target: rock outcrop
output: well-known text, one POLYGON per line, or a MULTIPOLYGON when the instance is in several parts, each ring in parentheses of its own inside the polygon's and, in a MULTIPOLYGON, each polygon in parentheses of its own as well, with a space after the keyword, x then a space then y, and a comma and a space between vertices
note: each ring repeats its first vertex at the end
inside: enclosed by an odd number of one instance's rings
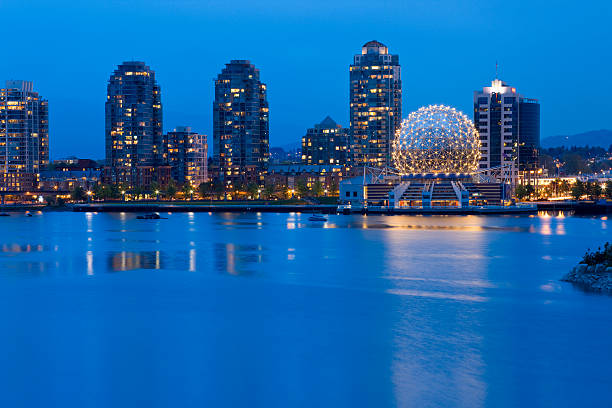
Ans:
POLYGON ((560 280, 573 283, 582 287, 595 291, 612 293, 612 267, 601 264, 595 265, 579 264, 576 266, 560 280))

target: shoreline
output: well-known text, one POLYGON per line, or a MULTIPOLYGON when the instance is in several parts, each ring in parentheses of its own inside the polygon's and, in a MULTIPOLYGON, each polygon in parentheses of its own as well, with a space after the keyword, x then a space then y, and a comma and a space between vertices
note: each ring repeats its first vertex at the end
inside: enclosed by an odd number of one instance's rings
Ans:
POLYGON ((612 294, 612 266, 607 266, 603 264, 591 265, 580 263, 573 268, 559 280, 574 284, 582 288, 597 292, 612 294))
POLYGON ((602 202, 566 202, 560 203, 542 202, 530 203, 532 205, 464 207, 396 208, 379 207, 357 208, 344 208, 335 204, 312 204, 302 201, 291 203, 284 202, 278 205, 275 201, 234 201, 210 200, 184 201, 145 201, 137 202, 133 201, 125 202, 117 201, 68 204, 61 206, 50 206, 42 204, 6 204, 0 206, 0 212, 23 212, 27 211, 60 212, 64 211, 85 212, 153 212, 157 211, 166 212, 276 212, 280 213, 297 212, 322 212, 328 214, 340 213, 345 214, 398 215, 466 215, 535 214, 539 211, 557 211, 568 212, 574 215, 605 215, 612 212, 612 203, 602 202))
POLYGON ((449 207, 427 208, 371 208, 339 211, 338 206, 334 204, 264 204, 258 203, 254 204, 240 203, 233 204, 187 203, 92 203, 88 204, 72 204, 72 211, 77 212, 252 212, 285 213, 293 212, 306 213, 318 212, 328 214, 338 214, 403 215, 489 215, 512 214, 522 215, 533 214, 537 212, 537 207, 473 207, 459 208, 449 207))

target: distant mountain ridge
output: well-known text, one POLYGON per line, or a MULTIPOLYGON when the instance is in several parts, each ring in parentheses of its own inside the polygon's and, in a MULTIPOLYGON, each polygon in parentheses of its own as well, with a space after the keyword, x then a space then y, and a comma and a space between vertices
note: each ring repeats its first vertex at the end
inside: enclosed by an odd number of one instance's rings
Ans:
POLYGON ((544 148, 565 146, 566 147, 579 146, 577 147, 590 146, 599 146, 607 149, 612 143, 612 130, 602 129, 598 130, 590 131, 572 135, 560 135, 547 137, 541 140, 541 144, 544 148))

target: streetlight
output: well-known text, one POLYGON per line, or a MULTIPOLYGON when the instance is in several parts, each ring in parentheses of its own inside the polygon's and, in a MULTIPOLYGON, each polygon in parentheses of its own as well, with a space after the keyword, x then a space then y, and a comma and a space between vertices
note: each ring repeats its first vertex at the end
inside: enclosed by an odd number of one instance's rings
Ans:
POLYGON ((91 198, 93 193, 91 192, 93 191, 87 191, 88 201, 89 202, 91 202, 91 198))
POLYGON ((126 191, 124 190, 121 191, 122 196, 122 200, 125 201, 125 197, 126 191))
POLYGON ((193 200, 193 194, 194 192, 192 188, 189 192, 190 194, 190 200, 193 200))
POLYGON ((156 201, 159 201, 159 196, 160 192, 159 190, 155 190, 156 197, 156 201))
POLYGON ((257 190, 258 194, 258 199, 260 199, 261 191, 261 189, 259 189, 257 190))

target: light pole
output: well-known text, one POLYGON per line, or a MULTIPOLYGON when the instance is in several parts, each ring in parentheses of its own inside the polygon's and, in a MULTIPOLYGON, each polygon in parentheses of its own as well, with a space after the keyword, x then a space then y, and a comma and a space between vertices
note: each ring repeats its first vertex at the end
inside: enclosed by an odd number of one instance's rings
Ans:
POLYGON ((159 190, 155 190, 156 197, 156 201, 159 201, 159 196, 160 192, 159 190))
POLYGON ((258 201, 260 199, 261 195, 261 189, 259 189, 257 190, 258 194, 258 201))
POLYGON ((126 191, 124 190, 121 191, 122 196, 122 200, 125 201, 125 197, 126 191))
POLYGON ((92 191, 88 190, 90 191, 87 191, 88 201, 88 203, 91 203, 92 193, 93 195, 92 191))

